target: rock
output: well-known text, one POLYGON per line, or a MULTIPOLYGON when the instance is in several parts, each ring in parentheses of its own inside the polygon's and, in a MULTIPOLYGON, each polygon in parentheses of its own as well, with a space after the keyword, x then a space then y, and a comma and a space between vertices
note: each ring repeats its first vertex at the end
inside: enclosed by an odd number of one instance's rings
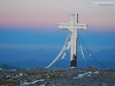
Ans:
POLYGON ((71 68, 67 69, 49 69, 41 68, 43 69, 39 68, 40 69, 35 68, 37 69, 27 69, 14 71, 10 70, 5 70, 5 69, 0 71, 0 86, 8 86, 12 85, 13 86, 27 86, 31 85, 34 86, 114 86, 115 84, 115 70, 99 70, 93 71, 95 70, 91 71, 90 69, 71 68))

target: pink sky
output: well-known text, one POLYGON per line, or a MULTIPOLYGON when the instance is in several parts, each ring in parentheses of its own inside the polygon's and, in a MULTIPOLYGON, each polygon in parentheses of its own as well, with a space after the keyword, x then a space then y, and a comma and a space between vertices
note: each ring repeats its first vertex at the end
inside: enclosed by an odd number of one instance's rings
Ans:
POLYGON ((13 27, 49 27, 54 28, 58 27, 55 25, 58 23, 65 22, 69 22, 70 17, 66 15, 67 13, 72 12, 74 11, 79 12, 79 22, 84 23, 88 23, 90 28, 94 28, 96 29, 100 27, 107 28, 105 29, 109 28, 109 30, 113 30, 114 27, 115 29, 115 6, 107 7, 108 6, 104 7, 95 6, 92 4, 92 0, 80 0, 82 1, 74 0, 68 0, 70 1, 64 0, 0 0, 0 26, 13 27), (113 29, 110 29, 111 28, 113 29))

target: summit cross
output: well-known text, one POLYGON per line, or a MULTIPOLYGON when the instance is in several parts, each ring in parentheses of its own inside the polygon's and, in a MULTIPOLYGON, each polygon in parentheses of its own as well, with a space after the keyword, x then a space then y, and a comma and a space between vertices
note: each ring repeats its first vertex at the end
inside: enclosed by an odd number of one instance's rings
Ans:
POLYGON ((78 36, 77 31, 80 30, 87 29, 88 28, 88 24, 86 24, 78 23, 78 13, 70 13, 68 14, 71 18, 71 21, 68 23, 60 23, 58 27, 60 29, 62 29, 69 30, 71 34, 71 39, 70 43, 71 41, 70 53, 70 57, 71 67, 77 67, 77 34, 78 36))

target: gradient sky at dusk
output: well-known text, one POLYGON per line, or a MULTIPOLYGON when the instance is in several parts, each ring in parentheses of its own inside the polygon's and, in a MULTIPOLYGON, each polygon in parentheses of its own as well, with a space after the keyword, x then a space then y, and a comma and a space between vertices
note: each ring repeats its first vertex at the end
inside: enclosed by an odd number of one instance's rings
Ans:
MULTIPOLYGON (((0 64, 5 63, 9 63, 32 59, 36 60, 41 61, 44 59, 48 59, 48 61, 51 61, 59 52, 65 41, 65 39, 68 33, 68 31, 60 30, 57 28, 57 23, 65 23, 70 21, 70 18, 67 14, 70 12, 78 12, 79 14, 79 22, 82 23, 87 23, 88 25, 88 30, 83 31, 79 31, 80 34, 86 44, 91 51, 98 55, 98 54, 102 57, 101 60, 106 60, 115 61, 114 56, 115 58, 115 5, 113 6, 95 6, 92 2, 100 1, 100 0, 49 0, 0 0, 0 64), (108 52, 109 54, 106 53, 108 52), (107 57, 110 56, 112 57, 107 57)), ((101 1, 105 1, 106 0, 102 0, 101 1)), ((115 0, 110 0, 113 1, 115 0)))
MULTIPOLYGON (((94 27, 92 28, 98 29, 95 27, 105 27, 113 30, 113 29, 115 26, 115 7, 113 6, 106 6, 104 7, 96 6, 91 2, 98 1, 100 0, 79 0, 81 1, 75 0, 39 0, 0 0, 0 26, 15 27, 38 27, 56 27, 56 23, 63 22, 69 20, 69 18, 66 14, 74 11, 79 12, 79 22, 87 22, 89 25, 89 27, 94 27)), ((106 0, 101 0, 104 1, 106 0)), ((113 1, 115 0, 110 0, 113 1)))

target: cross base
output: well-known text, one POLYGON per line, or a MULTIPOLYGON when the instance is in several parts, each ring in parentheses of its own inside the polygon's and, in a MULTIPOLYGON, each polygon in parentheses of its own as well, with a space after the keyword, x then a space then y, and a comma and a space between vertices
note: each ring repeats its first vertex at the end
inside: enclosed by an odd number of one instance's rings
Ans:
POLYGON ((77 56, 73 55, 73 60, 71 62, 71 67, 76 67, 76 57, 77 56))

